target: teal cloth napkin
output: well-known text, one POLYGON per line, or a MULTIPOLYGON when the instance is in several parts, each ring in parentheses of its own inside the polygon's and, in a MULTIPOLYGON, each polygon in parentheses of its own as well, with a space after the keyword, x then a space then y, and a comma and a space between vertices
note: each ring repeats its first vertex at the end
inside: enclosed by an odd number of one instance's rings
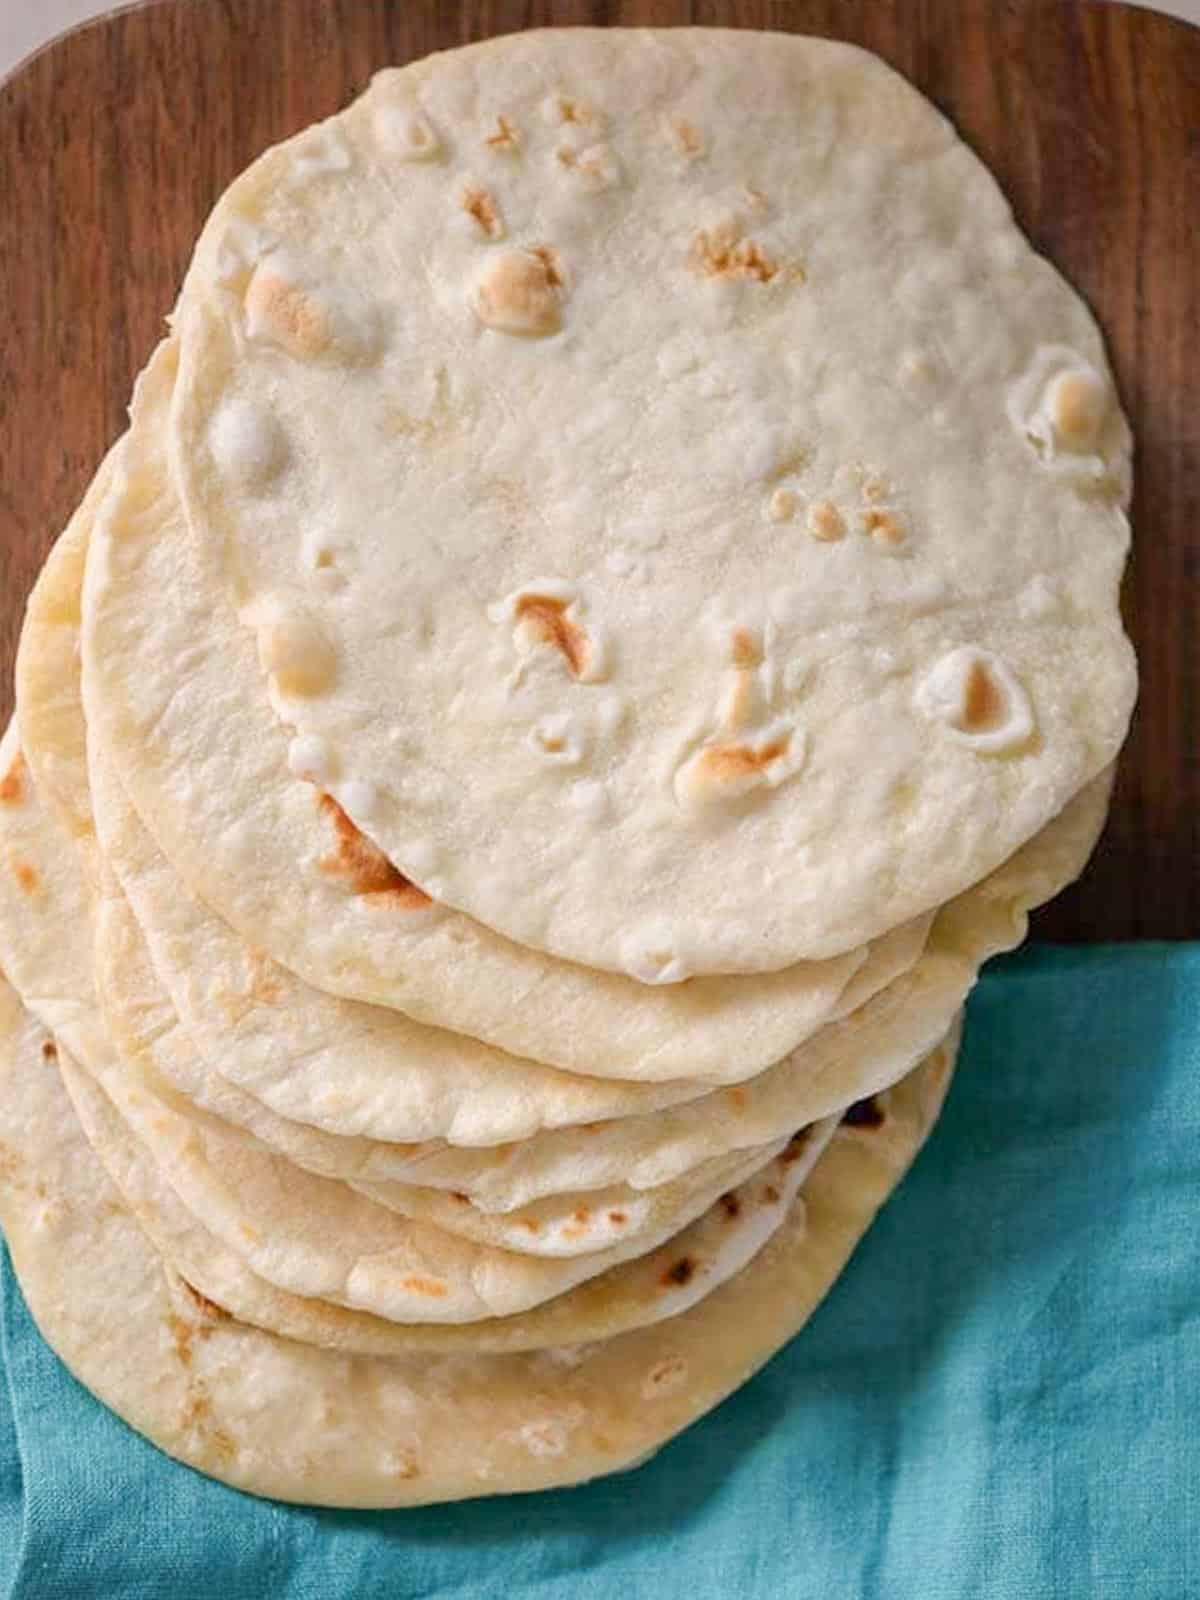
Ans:
POLYGON ((636 1473, 570 1491, 387 1514, 330 1513, 256 1502, 168 1462, 77 1387, 37 1337, 6 1263, 0 1420, 0 1596, 14 1600, 360 1600, 703 1600, 975 1600, 1185 1600, 1200 1595, 1200 946, 1139 946, 1081 950, 1031 949, 990 968, 971 1001, 965 1049, 944 1117, 919 1162, 808 1329, 743 1391, 636 1473))

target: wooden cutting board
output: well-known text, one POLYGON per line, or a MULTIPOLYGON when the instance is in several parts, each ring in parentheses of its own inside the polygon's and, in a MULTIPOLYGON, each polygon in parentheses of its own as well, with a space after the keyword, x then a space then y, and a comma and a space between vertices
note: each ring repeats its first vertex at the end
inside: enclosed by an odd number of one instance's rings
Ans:
POLYGON ((262 148, 335 109, 364 87, 375 68, 497 32, 548 24, 711 24, 778 28, 837 36, 877 50, 938 103, 998 176, 1028 233, 1090 301, 1107 333, 1138 443, 1134 562, 1125 598, 1142 668, 1141 701, 1106 838, 1085 879, 1038 919, 1040 936, 1082 940, 1200 936, 1200 29, 1125 5, 1066 0, 628 0, 512 0, 427 4, 390 0, 167 0, 128 9, 56 41, 0 88, 0 715, 9 713, 11 661, 24 597, 48 548, 121 425, 132 380, 161 333, 197 232, 218 193, 262 148))

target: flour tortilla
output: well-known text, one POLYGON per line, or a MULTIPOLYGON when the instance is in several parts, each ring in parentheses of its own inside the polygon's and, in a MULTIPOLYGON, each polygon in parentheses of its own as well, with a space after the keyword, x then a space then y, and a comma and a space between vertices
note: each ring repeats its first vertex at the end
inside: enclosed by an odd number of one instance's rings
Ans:
MULTIPOLYGON (((513 35, 388 72, 347 112, 269 153, 233 184, 206 226, 178 321, 183 351, 170 428, 172 469, 195 544, 207 549, 262 661, 256 691, 297 736, 296 755, 409 880, 520 943, 655 984, 707 973, 759 973, 858 947, 991 873, 1116 757, 1135 696, 1135 666, 1117 606, 1126 553, 1130 442, 1099 333, 1084 303, 1022 237, 994 180, 933 106, 874 56, 830 41, 743 32, 573 30, 513 35), (429 134, 416 161, 395 130, 416 117, 429 134)), ((258 785, 261 757, 222 762, 222 784, 243 803, 258 785)), ((227 707, 237 752, 255 744, 241 680, 227 707)))
MULTIPOLYGON (((387 1007, 569 1071, 615 1079, 722 1082, 754 1075, 830 1019, 856 974, 878 987, 895 968, 891 943, 872 961, 863 952, 761 978, 699 981, 661 989, 545 959, 436 904, 418 910, 401 895, 356 893, 329 865, 340 843, 316 788, 290 775, 287 736, 262 698, 253 644, 223 594, 206 549, 188 538, 166 476, 160 435, 174 379, 176 349, 168 343, 159 350, 135 394, 132 432, 122 453, 118 484, 97 523, 88 553, 82 642, 84 704, 89 724, 159 848, 192 896, 206 903, 254 949, 266 952, 318 989, 387 1007)), ((336 1019, 317 1002, 296 1007, 310 1046, 343 1069, 346 1054, 331 1055, 331 1041, 360 1019, 336 1019)), ((898 936, 914 960, 923 925, 898 936)), ((155 918, 138 906, 154 948, 155 918)), ((221 949, 198 970, 226 963, 221 949)), ((176 1000, 185 1017, 191 1012, 176 983, 176 1000)), ((266 1024, 269 1050, 275 1048, 275 1026, 266 1024)))
POLYGON ((519 1355, 420 1355, 383 1359, 343 1354, 300 1341, 322 1315, 316 1303, 288 1301, 299 1338, 280 1338, 230 1318, 191 1289, 159 1257, 89 1149, 44 1049, 51 1041, 0 979, 0 1215, 27 1302, 45 1337, 80 1380, 127 1421, 170 1454, 248 1492, 308 1503, 345 1506, 396 1506, 565 1485, 636 1464, 735 1388, 802 1326, 836 1277, 875 1211, 897 1182, 935 1118, 952 1067, 949 1053, 888 1097, 892 1114, 881 1128, 841 1129, 776 1238, 733 1281, 678 1317, 597 1345, 519 1355))

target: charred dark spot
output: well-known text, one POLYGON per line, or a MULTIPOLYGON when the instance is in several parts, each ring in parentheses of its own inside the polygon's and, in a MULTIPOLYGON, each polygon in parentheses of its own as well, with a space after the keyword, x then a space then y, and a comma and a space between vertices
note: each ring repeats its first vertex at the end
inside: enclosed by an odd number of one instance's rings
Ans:
POLYGON ((451 1198, 461 1204, 469 1204, 469 1198, 467 1194, 459 1191, 451 1191, 451 1198))
POLYGON ((57 1060, 58 1056, 58 1051, 56 1043, 52 1040, 47 1040, 42 1044, 41 1051, 42 1059, 48 1062, 57 1060))
POLYGON ((337 844, 332 853, 322 858, 319 864, 322 871, 346 879, 353 893, 362 896, 390 896, 405 909, 418 910, 430 904, 430 897, 404 876, 394 865, 353 823, 335 799, 326 792, 318 795, 319 810, 333 825, 337 844))
POLYGON ((809 1141, 811 1133, 811 1128, 805 1128, 794 1135, 779 1158, 782 1164, 789 1165, 801 1157, 809 1141))
POLYGON ((685 1286, 692 1280, 696 1269, 694 1261, 687 1257, 683 1257, 676 1262, 664 1273, 661 1281, 666 1286, 685 1286))
POLYGON ((719 1202, 726 1217, 732 1220, 737 1218, 740 1214, 742 1209, 740 1200, 734 1192, 730 1191, 720 1197, 719 1202))
POLYGON ((885 1122, 885 1112, 875 1096, 869 1096, 852 1104, 845 1112, 842 1119, 843 1123, 851 1127, 870 1128, 879 1128, 885 1122))

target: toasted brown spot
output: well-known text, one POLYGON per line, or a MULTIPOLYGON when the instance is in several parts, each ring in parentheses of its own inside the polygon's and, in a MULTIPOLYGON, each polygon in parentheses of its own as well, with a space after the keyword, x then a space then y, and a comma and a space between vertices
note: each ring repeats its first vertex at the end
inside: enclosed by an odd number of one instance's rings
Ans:
POLYGON ((831 501, 823 500, 811 505, 808 512, 807 523, 809 531, 813 537, 822 542, 834 542, 843 538, 846 530, 844 521, 837 507, 831 501))
POLYGON ((212 1413, 212 1404, 207 1392, 198 1384, 193 1384, 189 1390, 188 1398, 181 1416, 181 1424, 184 1428, 193 1429, 202 1434, 204 1442, 211 1446, 216 1453, 230 1460, 236 1453, 236 1447, 232 1438, 225 1430, 208 1426, 212 1413))
POLYGON ((618 1226, 624 1225, 628 1219, 626 1213, 617 1210, 613 1210, 608 1213, 609 1221, 618 1226))
POLYGON ((811 1128, 805 1128, 794 1135, 788 1145, 778 1158, 782 1164, 789 1165, 796 1161, 804 1152, 810 1140, 811 1128))
POLYGON ((673 1391, 686 1380, 688 1368, 686 1361, 678 1355, 671 1355, 658 1362, 648 1373, 642 1385, 642 1393, 647 1398, 652 1398, 655 1394, 673 1391))
POLYGON ((762 652, 760 643, 756 635, 750 629, 738 628, 732 633, 730 659, 732 665, 740 669, 754 669, 762 663, 762 652))
POLYGON ((445 1298, 448 1292, 446 1284, 441 1280, 421 1275, 411 1275, 401 1280, 401 1287, 411 1293, 431 1298, 445 1298))
POLYGON ((869 1096, 852 1104, 843 1114, 842 1122, 850 1127, 877 1128, 884 1123, 886 1114, 875 1096, 869 1096))
POLYGON ((185 1291, 202 1315, 214 1321, 232 1321, 232 1314, 223 1307, 210 1299, 192 1285, 189 1281, 181 1277, 180 1282, 185 1291))
POLYGON ((218 1454, 227 1459, 231 1459, 236 1453, 236 1446, 232 1438, 224 1429, 212 1429, 207 1434, 208 1441, 218 1454))
POLYGON ((779 274, 779 266, 755 240, 743 237, 735 223, 725 223, 712 230, 701 230, 694 236, 689 255, 689 264, 693 271, 703 276, 747 279, 766 284, 779 274))
POLYGON ((322 813, 332 822, 336 837, 336 850, 320 859, 319 867, 323 872, 346 879, 353 894, 364 896, 391 896, 405 910, 419 910, 431 904, 430 897, 404 876, 371 841, 362 834, 331 795, 322 791, 318 796, 318 805, 322 813))
POLYGON ((0 803, 11 804, 20 803, 24 794, 27 769, 23 753, 18 752, 8 774, 0 782, 0 803))
POLYGON ((559 599, 537 594, 527 594, 520 597, 515 604, 515 617, 535 638, 558 649, 564 658, 573 676, 578 677, 586 668, 590 651, 589 641, 584 629, 566 617, 567 603, 559 599))
POLYGON ((964 685, 962 724, 965 731, 980 731, 1003 722, 1006 714, 1005 697, 982 661, 976 659, 971 662, 964 685))
POLYGON ((37 889, 40 883, 40 878, 35 868, 23 861, 17 860, 11 863, 12 874, 19 888, 26 894, 33 894, 37 889))
POLYGON ((683 1257, 673 1264, 663 1275, 661 1282, 666 1286, 685 1286, 690 1282, 696 1270, 695 1264, 689 1257, 683 1257))
POLYGON ((566 281, 562 269, 562 262, 558 254, 552 247, 544 245, 532 246, 529 253, 543 264, 546 281, 550 287, 557 289, 565 288, 566 281))
POLYGON ((504 117, 498 114, 491 132, 485 136, 484 142, 488 147, 501 151, 512 153, 519 149, 521 141, 520 131, 504 117))
POLYGON ((192 1361, 192 1342, 194 1331, 193 1325, 170 1312, 166 1319, 166 1324, 171 1337, 176 1357, 183 1366, 190 1366, 192 1361))
POLYGON ((741 1213, 741 1203, 736 1194, 730 1191, 721 1196, 719 1202, 727 1218, 736 1219, 741 1213))
POLYGON ((741 1086, 735 1086, 727 1091, 727 1096, 734 1109, 740 1111, 745 1108, 747 1098, 745 1089, 741 1086))
POLYGON ((22 1170, 22 1163, 17 1153, 10 1147, 0 1142, 0 1178, 10 1187, 21 1187, 22 1180, 20 1175, 22 1170))
POLYGON ((702 751, 698 759, 698 769, 703 776, 717 782, 731 781, 758 773, 787 752, 789 741, 788 736, 781 736, 757 748, 742 744, 713 745, 702 751))
POLYGON ((415 1452, 405 1449, 396 1452, 393 1470, 393 1476, 399 1480, 410 1480, 421 1476, 421 1470, 415 1452))
POLYGON ((545 337, 557 332, 562 324, 562 306, 565 296, 566 282, 560 259, 549 246, 539 246, 526 250, 511 250, 493 259, 475 289, 474 308, 483 325, 506 333, 532 337, 545 337))
POLYGON ((763 1190, 763 1198, 766 1203, 773 1205, 778 1203, 780 1199, 780 1191, 773 1185, 766 1185, 763 1190))
POLYGON ((873 474, 865 478, 861 487, 862 496, 869 504, 876 504, 885 498, 887 494, 887 483, 877 475, 873 474))
POLYGON ((892 512, 878 508, 871 508, 862 513, 863 527, 876 543, 888 548, 897 548, 903 544, 905 539, 904 531, 898 520, 892 512))
POLYGON ((268 1005, 277 1005, 283 998, 283 988, 278 973, 278 969, 265 951, 251 945, 245 951, 245 964, 247 971, 247 996, 268 1005))
POLYGON ((504 224, 494 200, 486 190, 477 186, 467 186, 463 191, 460 202, 464 212, 473 219, 484 234, 493 239, 502 238, 505 231, 504 224))
POLYGON ((301 289, 274 272, 259 267, 246 294, 246 309, 248 314, 262 323, 285 349, 296 356, 315 356, 324 352, 332 341, 331 328, 323 308, 301 289))
POLYGON ((539 1233, 541 1225, 536 1219, 529 1218, 522 1221, 522 1226, 531 1233, 534 1234, 539 1233))
POLYGON ((667 130, 671 142, 678 153, 690 159, 694 159, 703 153, 705 146, 703 134, 693 123, 681 116, 673 116, 667 120, 667 130))
POLYGON ((46 1062, 58 1060, 58 1051, 56 1043, 52 1040, 48 1040, 42 1043, 41 1051, 42 1057, 46 1062))
POLYGON ((201 1390, 196 1390, 191 1393, 185 1406, 182 1418, 182 1425, 187 1428, 196 1427, 204 1423, 211 1414, 211 1402, 208 1396, 201 1390))
POLYGON ((790 489, 781 487, 774 490, 768 502, 768 514, 773 522, 780 523, 787 522, 794 516, 797 505, 797 495, 790 489))
POLYGON ((560 123, 564 125, 589 126, 598 120, 596 110, 588 101, 560 95, 555 98, 554 110, 560 123))
POLYGON ((1107 407, 1107 394, 1102 381, 1093 373, 1075 371, 1062 373, 1051 387, 1051 413, 1055 431, 1069 446, 1078 450, 1093 446, 1104 420, 1107 407))
POLYGON ((451 1198, 462 1204, 469 1204, 469 1196, 465 1193, 458 1191, 451 1191, 451 1198))
POLYGON ((590 1209, 585 1206, 580 1206, 573 1212, 573 1219, 577 1222, 581 1224, 587 1223, 590 1219, 591 1215, 590 1209))

